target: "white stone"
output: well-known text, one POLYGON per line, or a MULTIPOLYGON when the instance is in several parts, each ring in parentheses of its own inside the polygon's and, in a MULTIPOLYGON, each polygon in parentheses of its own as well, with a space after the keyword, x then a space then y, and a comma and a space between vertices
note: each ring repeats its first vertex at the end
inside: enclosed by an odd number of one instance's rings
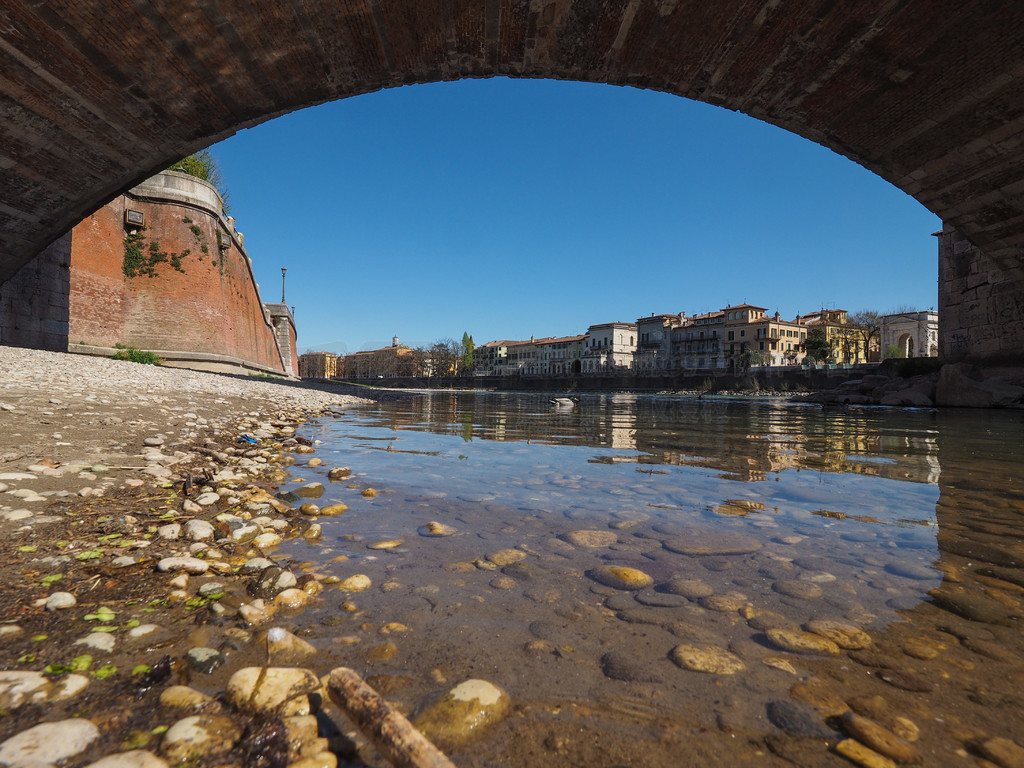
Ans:
POLYGON ((112 653, 116 644, 116 639, 113 633, 105 632, 93 632, 80 639, 75 641, 75 645, 82 645, 97 651, 108 653, 112 653))
POLYGON ((81 674, 69 674, 62 678, 54 684, 50 697, 50 701, 61 701, 74 698, 87 689, 90 683, 90 678, 81 674))
POLYGON ((184 531, 187 538, 195 542, 213 539, 215 531, 213 525, 207 521, 195 519, 189 521, 185 524, 184 531))
POLYGON ((209 563, 202 559, 191 557, 178 556, 164 558, 157 563, 157 569, 162 572, 179 571, 185 571, 192 574, 202 574, 209 570, 209 563))
POLYGON ((51 686, 50 682, 41 672, 25 671, 2 671, 0 675, 0 709, 13 709, 29 702, 43 702, 47 700, 51 686))
POLYGON ((33 480, 37 479, 37 475, 23 472, 7 472, 5 473, 0 473, 0 481, 16 481, 33 480))
POLYGON ((73 594, 68 592, 53 592, 46 600, 45 605, 45 609, 51 612, 72 607, 77 604, 77 600, 73 594))
POLYGON ((200 494, 195 500, 195 503, 201 506, 208 506, 218 502, 221 498, 217 493, 211 492, 200 494))
POLYGON ((226 690, 226 696, 229 702, 239 709, 275 714, 279 716, 302 715, 310 714, 308 695, 320 690, 321 684, 316 675, 309 669, 276 667, 263 668, 249 667, 240 670, 230 677, 226 690))
POLYGON ((90 764, 85 768, 168 768, 168 762, 151 752, 144 750, 133 750, 110 755, 90 764))
POLYGON ((15 735, 0 745, 0 762, 9 766, 37 766, 52 765, 80 754, 100 737, 100 732, 95 724, 83 718, 73 718, 60 721, 41 724, 15 735))

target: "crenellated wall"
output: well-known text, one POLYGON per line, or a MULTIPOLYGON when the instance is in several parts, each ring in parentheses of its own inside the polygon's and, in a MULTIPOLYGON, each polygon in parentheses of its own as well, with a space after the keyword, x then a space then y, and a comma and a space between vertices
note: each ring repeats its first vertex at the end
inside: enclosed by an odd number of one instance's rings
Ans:
MULTIPOLYGON (((212 370, 251 368, 293 376, 292 351, 279 349, 280 330, 262 303, 249 260, 240 237, 221 213, 221 201, 212 185, 183 173, 163 172, 107 204, 73 228, 71 240, 70 299, 68 339, 70 351, 90 351, 118 344, 156 352, 170 364, 212 370), (127 210, 142 214, 144 227, 126 223, 127 210)), ((294 324, 288 312, 284 322, 294 336, 294 324)))

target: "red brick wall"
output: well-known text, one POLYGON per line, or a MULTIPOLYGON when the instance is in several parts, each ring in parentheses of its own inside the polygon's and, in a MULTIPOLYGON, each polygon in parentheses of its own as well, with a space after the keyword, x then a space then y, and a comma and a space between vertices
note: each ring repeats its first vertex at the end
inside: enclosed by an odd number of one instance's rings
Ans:
POLYGON ((69 342, 111 347, 117 343, 142 349, 221 354, 279 370, 283 369, 276 343, 274 327, 267 321, 244 253, 221 225, 219 218, 204 209, 180 203, 137 200, 122 195, 75 226, 72 235, 69 342), (176 270, 168 260, 154 266, 155 275, 139 274, 133 277, 124 275, 125 243, 124 208, 143 211, 146 223, 141 248, 148 257, 150 242, 157 242, 161 251, 176 255, 191 251, 181 258, 181 271, 176 270), (218 230, 227 249, 218 248, 218 230))

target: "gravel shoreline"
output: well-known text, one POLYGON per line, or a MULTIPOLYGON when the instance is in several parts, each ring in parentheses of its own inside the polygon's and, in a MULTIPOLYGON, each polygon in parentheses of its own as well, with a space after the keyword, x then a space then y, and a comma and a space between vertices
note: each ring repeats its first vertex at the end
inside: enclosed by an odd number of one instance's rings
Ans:
POLYGON ((0 763, 7 765, 94 765, 106 768, 163 768, 175 764, 332 768, 357 745, 317 720, 316 709, 328 697, 324 682, 305 666, 313 647, 275 624, 339 580, 292 571, 272 554, 283 537, 319 537, 316 504, 297 509, 273 495, 297 454, 315 452, 294 430, 306 418, 360 404, 361 399, 288 381, 252 379, 35 350, 0 347, 0 763), (230 655, 230 680, 215 674, 230 655))

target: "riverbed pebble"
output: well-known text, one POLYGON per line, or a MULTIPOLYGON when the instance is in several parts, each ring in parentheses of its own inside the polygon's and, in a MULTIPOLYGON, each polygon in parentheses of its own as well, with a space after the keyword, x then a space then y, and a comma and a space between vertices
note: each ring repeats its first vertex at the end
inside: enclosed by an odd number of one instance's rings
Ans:
POLYGON ((857 650, 868 648, 872 643, 871 636, 855 625, 843 621, 828 619, 812 619, 805 624, 805 629, 809 632, 819 635, 830 640, 843 649, 857 650))
POLYGON ((689 670, 718 675, 731 675, 744 670, 746 666, 742 659, 725 649, 712 645, 680 644, 673 648, 670 654, 671 659, 679 666, 689 670))
POLYGON ((312 671, 302 668, 280 667, 246 667, 234 673, 227 684, 226 693, 227 700, 236 708, 246 711, 281 716, 310 714, 308 695, 319 691, 322 683, 312 671))
POLYGON ((604 530, 577 530, 564 534, 561 538, 568 543, 576 547, 583 548, 600 548, 609 546, 617 542, 618 536, 614 531, 604 530))
POLYGON ((185 763, 200 754, 207 759, 213 759, 231 749, 242 735, 241 729, 230 719, 222 715, 202 714, 187 717, 176 722, 165 732, 161 745, 161 753, 172 763, 185 763))
POLYGON ((602 585, 616 589, 627 590, 637 590, 649 587, 654 584, 652 576, 638 569, 625 566, 617 566, 603 565, 586 572, 588 576, 602 585))
POLYGON ((35 768, 54 764, 73 758, 88 749, 100 736, 99 728, 86 718, 73 718, 64 720, 37 725, 9 738, 0 745, 0 763, 13 767, 35 768))
POLYGON ((415 716, 412 723, 427 736, 443 747, 450 747, 462 744, 505 717, 510 707, 511 701, 505 690, 487 680, 469 679, 451 689, 437 701, 427 706, 415 716))
POLYGON ((831 640, 819 635, 797 629, 774 628, 767 630, 766 635, 771 644, 779 649, 797 653, 835 655, 839 654, 839 646, 831 640))

